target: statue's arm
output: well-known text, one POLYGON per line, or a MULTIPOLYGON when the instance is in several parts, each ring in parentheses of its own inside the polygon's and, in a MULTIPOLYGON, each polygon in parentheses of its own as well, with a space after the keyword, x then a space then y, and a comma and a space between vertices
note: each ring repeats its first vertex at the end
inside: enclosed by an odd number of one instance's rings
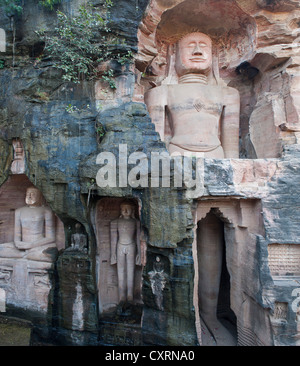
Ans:
POLYGON ((221 142, 224 152, 225 158, 239 158, 239 132, 240 110, 240 98, 239 93, 236 89, 232 88, 228 88, 225 99, 225 103, 222 115, 221 124, 221 142))
POLYGON ((30 242, 26 242, 22 240, 22 233, 21 214, 21 209, 17 209, 15 212, 15 217, 14 236, 14 242, 15 246, 19 249, 23 249, 24 250, 32 247, 32 243, 30 242))
POLYGON ((155 126, 156 131, 158 132, 162 141, 164 141, 165 135, 165 109, 167 102, 167 87, 168 86, 164 85, 151 89, 145 93, 145 103, 147 106, 152 122, 155 126))
POLYGON ((38 240, 34 242, 31 244, 31 248, 46 245, 48 244, 55 243, 55 222, 53 213, 49 208, 45 208, 44 214, 45 226, 45 235, 43 239, 42 240, 38 240))
POLYGON ((110 234, 111 252, 111 256, 110 261, 111 265, 116 264, 117 262, 117 250, 118 232, 118 225, 117 220, 115 220, 111 222, 110 227, 110 234))
POLYGON ((18 208, 15 212, 15 218, 14 235, 14 242, 17 248, 22 242, 22 233, 21 224, 20 215, 20 211, 18 208))
POLYGON ((136 261, 136 265, 141 265, 141 245, 140 241, 141 233, 140 221, 137 220, 136 225, 136 240, 137 250, 136 261))
POLYGON ((46 209, 45 212, 45 244, 51 243, 55 242, 55 221, 53 212, 49 209, 46 209))

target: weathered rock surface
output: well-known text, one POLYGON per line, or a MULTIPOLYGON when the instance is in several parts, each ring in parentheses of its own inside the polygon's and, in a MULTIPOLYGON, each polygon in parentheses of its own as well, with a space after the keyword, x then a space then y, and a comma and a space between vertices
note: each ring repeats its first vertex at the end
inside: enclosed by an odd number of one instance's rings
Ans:
MULTIPOLYGON (((108 93, 109 99, 101 99, 101 83, 62 84, 61 73, 51 67, 51 62, 44 60, 36 68, 33 49, 39 45, 35 30, 39 27, 52 28, 56 15, 28 1, 25 6, 23 16, 17 19, 15 52, 12 56, 12 34, 9 19, 1 14, 1 26, 6 32, 7 41, 6 52, 0 54, 6 65, 0 73, 0 195, 5 194, 4 186, 9 182, 13 157, 13 139, 20 138, 25 154, 25 174, 42 192, 48 204, 64 224, 66 248, 77 223, 81 223, 87 236, 88 253, 60 251, 53 276, 53 284, 49 299, 49 310, 46 317, 28 309, 8 307, 8 314, 30 319, 33 323, 35 340, 63 344, 195 345, 201 343, 201 321, 198 309, 197 224, 211 209, 224 224, 227 266, 230 277, 230 295, 231 307, 236 317, 237 340, 240 345, 299 345, 299 315, 294 305, 298 295, 298 273, 288 272, 295 267, 293 260, 298 258, 300 210, 299 186, 300 180, 299 117, 299 36, 299 2, 291 0, 266 1, 260 0, 243 0, 210 2, 221 11, 226 5, 243 19, 244 27, 236 47, 234 32, 230 34, 231 46, 221 48, 220 58, 221 66, 220 74, 229 85, 238 89, 241 96, 240 159, 206 159, 204 163, 204 188, 201 196, 194 199, 188 197, 186 188, 97 187, 95 180, 100 166, 96 161, 98 154, 104 151, 114 153, 119 168, 119 144, 127 144, 127 153, 142 152, 150 165, 151 152, 166 152, 165 144, 160 140, 143 102, 143 94, 150 82, 161 83, 165 72, 163 60, 158 60, 155 74, 147 76, 147 69, 158 54, 155 36, 161 18, 166 26, 158 33, 162 39, 169 27, 164 12, 180 5, 183 9, 196 1, 138 1, 115 0, 112 9, 112 32, 124 38, 130 50, 138 49, 135 71, 130 64, 121 68, 117 91, 108 93), (93 217, 97 201, 102 198, 135 198, 139 204, 139 215, 147 247, 142 279, 142 303, 136 312, 137 316, 132 324, 120 317, 103 318, 99 312, 97 300, 99 285, 96 260, 97 246, 93 217), (165 281, 160 300, 152 287, 151 274, 158 255, 162 264, 165 281), (260 72, 251 78, 249 72, 236 74, 236 67, 245 61, 260 72), (81 112, 67 113, 68 105, 76 106, 81 112), (101 124, 105 136, 97 137, 96 129, 101 124), (41 91, 47 94, 47 100, 41 100, 41 91)), ((63 1, 60 10, 72 12, 82 1, 63 1)), ((145 174, 150 179, 149 170, 145 174)))

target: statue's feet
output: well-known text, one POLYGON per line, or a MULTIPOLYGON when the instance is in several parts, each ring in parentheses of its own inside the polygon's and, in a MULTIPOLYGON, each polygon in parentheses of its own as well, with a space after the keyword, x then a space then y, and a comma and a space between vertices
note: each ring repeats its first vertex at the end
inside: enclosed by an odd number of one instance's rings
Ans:
POLYGON ((231 332, 219 321, 216 319, 206 319, 208 318, 204 319, 203 320, 207 328, 210 333, 211 337, 211 338, 210 342, 212 346, 214 342, 216 346, 236 346, 237 342, 235 338, 231 332))

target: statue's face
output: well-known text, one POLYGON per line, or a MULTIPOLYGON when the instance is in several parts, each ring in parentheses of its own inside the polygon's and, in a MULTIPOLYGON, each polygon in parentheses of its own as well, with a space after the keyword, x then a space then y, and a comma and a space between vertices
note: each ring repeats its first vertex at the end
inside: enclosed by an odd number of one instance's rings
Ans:
POLYGON ((185 36, 179 41, 176 46, 176 50, 175 69, 179 77, 189 73, 203 74, 207 75, 211 69, 212 61, 212 42, 210 38, 206 35, 199 32, 194 32, 196 33, 191 33, 185 36))
POLYGON ((33 188, 28 188, 26 192, 26 194, 25 201, 27 205, 32 206, 36 206, 40 205, 41 198, 41 194, 40 193, 37 189, 33 188))
POLYGON ((133 207, 129 205, 122 205, 120 209, 121 210, 121 214, 123 217, 123 218, 127 219, 132 217, 133 211, 133 207))

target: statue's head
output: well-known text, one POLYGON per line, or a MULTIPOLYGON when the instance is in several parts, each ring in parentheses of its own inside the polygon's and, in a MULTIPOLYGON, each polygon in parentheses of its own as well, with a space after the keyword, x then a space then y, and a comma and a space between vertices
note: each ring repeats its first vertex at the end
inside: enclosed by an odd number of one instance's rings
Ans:
POLYGON ((120 204, 120 217, 123 218, 127 219, 131 218, 135 218, 135 208, 134 204, 128 201, 125 201, 120 204))
POLYGON ((28 189, 27 187, 25 201, 28 206, 32 206, 33 207, 42 205, 42 195, 40 191, 37 188, 33 187, 29 187, 28 189))
POLYGON ((208 75, 212 68, 212 42, 210 37, 200 32, 194 32, 188 34, 184 36, 178 41, 176 45, 175 58, 175 69, 178 76, 180 77, 186 74, 194 73, 195 74, 201 74, 208 75))

